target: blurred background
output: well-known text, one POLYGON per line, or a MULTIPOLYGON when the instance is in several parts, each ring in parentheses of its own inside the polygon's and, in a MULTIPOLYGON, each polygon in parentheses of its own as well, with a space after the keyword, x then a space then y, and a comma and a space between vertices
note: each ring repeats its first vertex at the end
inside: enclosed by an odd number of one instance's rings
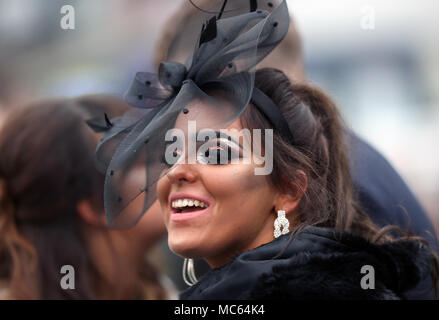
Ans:
MULTIPOLYGON (((437 17, 439 6, 438 0, 421 0, 401 3, 395 0, 336 0, 289 0, 288 4, 302 39, 307 73, 309 81, 328 91, 338 104, 348 125, 385 155, 396 168, 423 204, 439 231, 439 70, 439 21, 437 17)), ((96 0, 92 1, 64 0, 0 0, 0 116, 8 109, 43 97, 73 96, 90 93, 102 93, 122 95, 137 71, 153 71, 153 46, 165 21, 184 0, 96 0), (75 30, 64 30, 59 26, 62 15, 59 11, 64 4, 75 8, 75 30)))

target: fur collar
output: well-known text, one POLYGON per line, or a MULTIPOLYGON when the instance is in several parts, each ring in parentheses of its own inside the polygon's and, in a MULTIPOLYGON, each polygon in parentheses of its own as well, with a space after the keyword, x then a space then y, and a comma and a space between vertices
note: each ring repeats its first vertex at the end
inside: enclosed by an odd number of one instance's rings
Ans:
POLYGON ((404 299, 404 292, 412 288, 430 273, 433 256, 428 247, 420 243, 402 240, 384 244, 374 244, 361 237, 327 228, 309 226, 296 236, 292 242, 288 243, 289 233, 255 249, 243 253, 233 258, 231 262, 220 268, 212 270, 203 276, 198 283, 181 293, 180 299, 404 299), (360 283, 365 274, 360 273, 363 265, 373 265, 375 278, 375 289, 362 289, 360 283), (278 255, 284 249, 282 255, 278 255))

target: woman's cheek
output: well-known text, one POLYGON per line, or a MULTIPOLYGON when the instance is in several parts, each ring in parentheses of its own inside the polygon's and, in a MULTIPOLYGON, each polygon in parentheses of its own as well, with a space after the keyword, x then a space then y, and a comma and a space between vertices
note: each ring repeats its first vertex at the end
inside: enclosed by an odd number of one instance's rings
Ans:
MULTIPOLYGON (((222 230, 222 234, 227 237, 231 230, 235 230, 231 233, 236 233, 236 228, 247 228, 259 213, 262 203, 269 198, 267 192, 267 179, 263 176, 258 176, 254 175, 253 167, 249 165, 231 165, 227 167, 212 169, 213 167, 204 169, 212 171, 204 174, 206 176, 215 174, 215 178, 208 180, 204 180, 207 189, 215 200, 215 207, 213 219, 211 221, 212 227, 216 230, 222 230)), ((267 207, 263 204, 262 207, 267 207)))
POLYGON ((169 220, 168 211, 168 198, 170 189, 170 185, 169 181, 166 176, 165 176, 158 180, 156 189, 157 197, 161 214, 162 218, 162 219, 167 229, 168 227, 169 220))
POLYGON ((244 199, 249 196, 253 196, 258 197, 263 189, 266 187, 267 181, 265 176, 257 175, 254 174, 254 166, 249 164, 232 164, 225 166, 206 166, 202 170, 203 182, 206 188, 218 203, 227 203, 229 200, 244 199))

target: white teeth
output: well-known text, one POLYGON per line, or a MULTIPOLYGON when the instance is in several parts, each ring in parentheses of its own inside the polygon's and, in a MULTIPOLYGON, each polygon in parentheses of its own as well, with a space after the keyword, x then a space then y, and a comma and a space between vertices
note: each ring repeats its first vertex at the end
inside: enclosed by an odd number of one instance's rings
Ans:
POLYGON ((184 199, 180 199, 172 201, 172 204, 171 202, 173 208, 177 208, 192 207, 199 207, 203 208, 208 207, 208 205, 202 201, 197 200, 193 199, 186 198, 184 199))

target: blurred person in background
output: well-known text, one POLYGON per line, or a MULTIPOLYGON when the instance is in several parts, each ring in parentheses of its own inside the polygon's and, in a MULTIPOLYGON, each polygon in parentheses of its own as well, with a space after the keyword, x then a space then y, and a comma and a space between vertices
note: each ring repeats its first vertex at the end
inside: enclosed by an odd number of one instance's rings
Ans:
MULTIPOLYGON (((362 208, 378 226, 397 225, 427 239, 434 250, 438 252, 439 246, 433 226, 427 214, 407 185, 388 161, 373 147, 350 130, 345 130, 345 136, 348 146, 348 151, 352 178, 357 198, 362 208)), ((183 63, 185 58, 192 52, 194 44, 199 33, 200 21, 195 20, 199 10, 188 1, 184 1, 171 18, 165 23, 157 44, 154 59, 157 68, 161 61, 175 61, 183 63), (193 28, 193 41, 187 41, 187 34, 181 38, 182 25, 184 29, 193 28)), ((268 66, 281 69, 295 83, 306 81, 300 36, 292 20, 287 35, 282 41, 257 67, 258 69, 268 66)), ((411 299, 428 299, 433 298, 433 292, 427 290, 430 286, 424 282, 407 295, 411 299)), ((220 7, 222 0, 198 0, 194 2, 199 8, 220 7)), ((201 275, 209 269, 208 265, 201 260, 196 260, 196 266, 197 274, 201 275)), ((173 265, 180 267, 184 264, 181 259, 175 256, 169 256, 168 259, 173 261, 173 265)), ((175 269, 172 277, 176 282, 181 278, 179 269, 175 269)), ((185 286, 181 279, 178 283, 181 288, 185 286)), ((262 9, 264 4, 260 4, 262 9)))
POLYGON ((17 106, 21 106, 27 103, 32 96, 31 90, 25 85, 21 84, 19 80, 17 80, 16 75, 10 72, 4 70, 0 67, 0 128, 5 121, 8 113, 10 111, 17 106))
POLYGON ((42 101, 11 112, 0 133, 0 296, 4 299, 168 299, 173 297, 173 285, 147 259, 147 254, 165 232, 159 208, 147 215, 131 230, 110 230, 106 225, 102 198, 104 181, 104 176, 95 169, 92 158, 100 135, 89 129, 84 120, 106 114, 116 116, 125 111, 125 104, 116 97, 96 96, 88 96, 76 99, 65 99, 42 101), (75 289, 63 289, 59 283, 63 276, 60 272, 62 265, 74 266, 75 289))

